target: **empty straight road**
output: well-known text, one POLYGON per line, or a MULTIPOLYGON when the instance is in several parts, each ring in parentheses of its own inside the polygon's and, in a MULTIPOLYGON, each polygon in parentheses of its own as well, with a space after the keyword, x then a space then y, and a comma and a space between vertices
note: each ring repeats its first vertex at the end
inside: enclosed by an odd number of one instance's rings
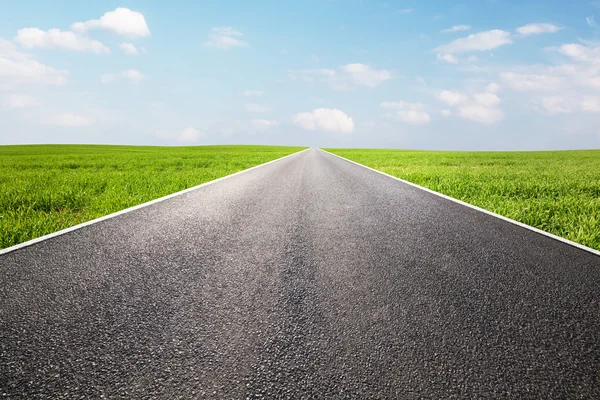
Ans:
POLYGON ((0 397, 41 399, 258 398, 393 398, 401 399, 438 398, 600 398, 600 257, 392 179, 323 152, 313 149, 176 197, 0 256, 0 397))

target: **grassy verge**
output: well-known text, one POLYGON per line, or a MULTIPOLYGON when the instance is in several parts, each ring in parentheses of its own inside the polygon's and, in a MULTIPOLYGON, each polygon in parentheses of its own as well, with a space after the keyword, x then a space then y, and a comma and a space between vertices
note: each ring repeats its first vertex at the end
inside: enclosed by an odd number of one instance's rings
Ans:
POLYGON ((444 152, 365 149, 327 149, 328 151, 373 168, 532 226, 595 249, 600 250, 600 150, 536 152, 444 152))
POLYGON ((0 248, 4 248, 111 213, 279 158, 303 149, 294 147, 244 146, 163 147, 78 145, 29 145, 25 146, 0 146, 0 248))

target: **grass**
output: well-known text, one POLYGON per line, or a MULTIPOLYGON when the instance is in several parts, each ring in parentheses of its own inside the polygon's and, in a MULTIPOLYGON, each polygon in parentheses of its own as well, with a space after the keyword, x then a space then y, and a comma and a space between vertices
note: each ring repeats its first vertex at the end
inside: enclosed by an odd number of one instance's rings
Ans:
POLYGON ((221 177, 228 175, 301 150, 297 147, 247 146, 162 147, 84 145, 21 145, 15 146, 0 146, 0 248, 4 248, 148 201, 221 177))
POLYGON ((381 171, 529 225, 600 251, 600 150, 531 152, 451 152, 362 149, 328 149, 328 151, 381 171))

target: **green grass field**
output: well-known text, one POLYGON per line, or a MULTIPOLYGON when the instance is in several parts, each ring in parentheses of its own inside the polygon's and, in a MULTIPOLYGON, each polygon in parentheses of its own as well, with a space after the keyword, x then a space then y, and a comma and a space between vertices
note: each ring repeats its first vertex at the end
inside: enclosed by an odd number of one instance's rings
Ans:
POLYGON ((4 248, 157 198, 221 177, 228 175, 301 150, 297 147, 247 146, 160 147, 84 145, 29 145, 25 146, 0 146, 0 248, 4 248))
POLYGON ((381 171, 488 210, 595 249, 600 250, 600 150, 536 152, 448 152, 365 149, 326 149, 331 152, 381 171))

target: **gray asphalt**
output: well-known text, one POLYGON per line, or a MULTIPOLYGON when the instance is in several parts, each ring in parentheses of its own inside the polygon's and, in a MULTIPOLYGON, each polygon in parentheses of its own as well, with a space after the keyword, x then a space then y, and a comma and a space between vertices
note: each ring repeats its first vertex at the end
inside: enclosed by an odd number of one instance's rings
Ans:
POLYGON ((0 256, 0 397, 43 399, 97 399, 288 398, 292 399, 369 398, 530 398, 535 399, 600 398, 600 257, 402 183, 320 151, 311 150, 188 193, 0 256))

